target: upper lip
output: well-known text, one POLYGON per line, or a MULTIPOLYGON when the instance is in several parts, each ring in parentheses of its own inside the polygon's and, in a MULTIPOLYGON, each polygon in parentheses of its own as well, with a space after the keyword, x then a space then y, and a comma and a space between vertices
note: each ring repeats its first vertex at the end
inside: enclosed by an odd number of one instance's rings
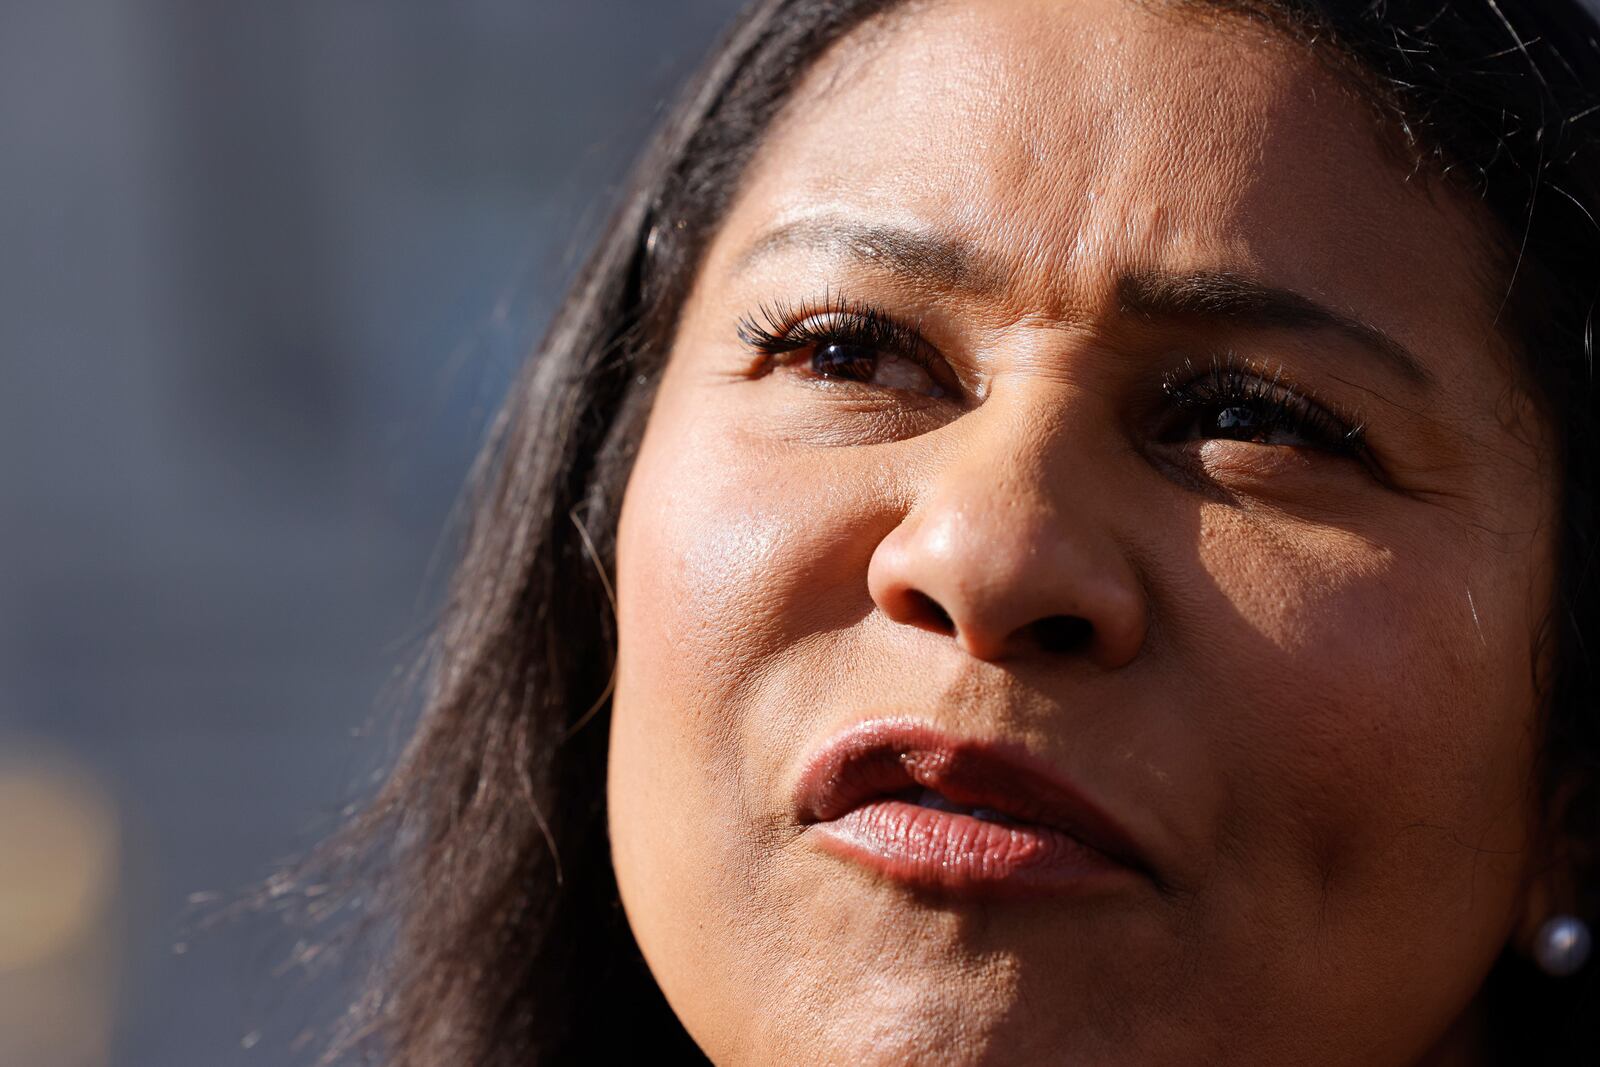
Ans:
POLYGON ((1144 851, 1129 832, 1078 788, 1059 777, 1024 747, 1013 743, 954 738, 931 725, 907 719, 878 719, 854 725, 832 738, 805 763, 793 798, 803 823, 832 821, 867 802, 916 786, 934 790, 959 805, 992 809, 1017 821, 1055 829, 1136 871, 1156 877, 1144 851))

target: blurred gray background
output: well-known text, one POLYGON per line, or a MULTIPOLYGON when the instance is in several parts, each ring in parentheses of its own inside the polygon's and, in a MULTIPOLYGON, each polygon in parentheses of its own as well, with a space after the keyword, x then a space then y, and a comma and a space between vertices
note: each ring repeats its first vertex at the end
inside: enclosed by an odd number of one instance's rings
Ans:
POLYGON ((341 981, 275 977, 293 944, 273 922, 245 920, 197 931, 192 894, 237 892, 316 841, 391 748, 362 727, 395 714, 386 686, 417 652, 448 568, 445 526, 492 411, 609 206, 617 183, 661 106, 733 14, 734 0, 0 0, 0 811, 0 1063, 8 1067, 281 1065, 311 1062, 302 1031, 340 1007, 341 981))

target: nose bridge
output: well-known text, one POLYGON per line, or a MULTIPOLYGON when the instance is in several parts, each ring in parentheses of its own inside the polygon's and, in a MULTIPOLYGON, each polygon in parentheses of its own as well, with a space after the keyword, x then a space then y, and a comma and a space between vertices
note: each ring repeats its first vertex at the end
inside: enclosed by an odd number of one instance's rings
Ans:
POLYGON ((869 587, 880 608, 897 621, 950 635, 969 654, 985 659, 1044 653, 1086 656, 1108 669, 1131 661, 1145 641, 1147 607, 1141 581, 1114 528, 1119 473, 1108 468, 1107 457, 1062 414, 1019 406, 1003 412, 997 401, 965 416, 988 419, 952 446, 941 462, 930 467, 920 495, 901 523, 877 546, 869 566, 869 587))

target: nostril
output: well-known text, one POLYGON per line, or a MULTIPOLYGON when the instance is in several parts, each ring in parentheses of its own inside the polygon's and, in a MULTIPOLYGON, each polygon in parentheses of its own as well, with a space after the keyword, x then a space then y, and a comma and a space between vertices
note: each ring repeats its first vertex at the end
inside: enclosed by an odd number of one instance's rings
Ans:
POLYGON ((1079 650, 1088 644, 1093 632, 1093 624, 1086 619, 1077 616, 1056 615, 1034 621, 1032 625, 1035 638, 1042 650, 1053 652, 1063 652, 1079 650))
POLYGON ((909 621, 934 629, 941 633, 950 634, 954 632, 953 620, 937 601, 923 593, 913 590, 908 593, 907 598, 912 617, 909 621))

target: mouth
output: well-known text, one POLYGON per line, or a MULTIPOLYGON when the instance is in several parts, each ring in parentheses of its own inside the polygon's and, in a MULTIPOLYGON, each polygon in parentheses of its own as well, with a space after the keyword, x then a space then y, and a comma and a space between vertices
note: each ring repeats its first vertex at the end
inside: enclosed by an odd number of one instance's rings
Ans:
POLYGON ((829 742, 805 765, 795 796, 795 809, 821 849, 906 886, 956 896, 995 897, 1082 893, 1126 886, 1129 880, 1154 877, 1132 836, 1077 788, 1060 779, 1019 746, 952 738, 927 725, 906 720, 876 720, 851 728, 829 742))

